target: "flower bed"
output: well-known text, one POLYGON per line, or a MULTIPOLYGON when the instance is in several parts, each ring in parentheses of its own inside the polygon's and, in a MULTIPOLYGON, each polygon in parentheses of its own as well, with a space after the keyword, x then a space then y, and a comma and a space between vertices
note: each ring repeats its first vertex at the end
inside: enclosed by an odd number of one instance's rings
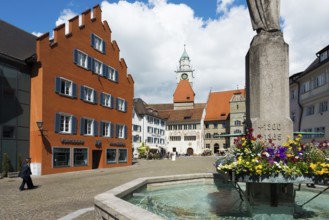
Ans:
POLYGON ((287 180, 290 179, 293 183, 298 178, 304 177, 308 183, 311 178, 313 182, 325 184, 329 182, 329 162, 327 158, 329 157, 329 146, 327 142, 323 142, 316 146, 312 143, 306 144, 301 144, 301 135, 299 135, 293 140, 288 137, 287 142, 281 146, 277 146, 270 140, 267 141, 263 140, 261 135, 259 135, 255 138, 252 133, 253 129, 249 129, 246 136, 240 137, 235 140, 235 146, 231 149, 225 157, 219 157, 216 162, 217 171, 221 173, 231 174, 234 173, 236 179, 242 178, 251 181, 281 176, 287 180))

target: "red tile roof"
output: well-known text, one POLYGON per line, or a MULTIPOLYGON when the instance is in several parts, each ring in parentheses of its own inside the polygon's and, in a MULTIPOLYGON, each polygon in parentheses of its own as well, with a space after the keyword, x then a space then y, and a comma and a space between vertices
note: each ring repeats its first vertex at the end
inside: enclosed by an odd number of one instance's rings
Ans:
MULTIPOLYGON (((230 91, 212 92, 210 93, 209 98, 207 105, 206 112, 205 121, 206 121, 227 120, 230 112, 230 100, 235 93, 238 92, 237 90, 228 90, 230 91)), ((244 94, 245 94, 245 90, 243 89, 239 91, 244 94)))
POLYGON ((202 118, 202 114, 205 107, 205 103, 196 103, 198 104, 194 104, 194 108, 192 109, 188 109, 174 110, 173 105, 174 104, 155 104, 147 105, 157 110, 158 110, 159 116, 160 117, 167 120, 167 124, 176 123, 196 123, 200 122, 202 118))
POLYGON ((181 103, 190 102, 194 102, 195 93, 194 92, 188 80, 181 80, 178 84, 174 93, 173 98, 174 103, 181 103))

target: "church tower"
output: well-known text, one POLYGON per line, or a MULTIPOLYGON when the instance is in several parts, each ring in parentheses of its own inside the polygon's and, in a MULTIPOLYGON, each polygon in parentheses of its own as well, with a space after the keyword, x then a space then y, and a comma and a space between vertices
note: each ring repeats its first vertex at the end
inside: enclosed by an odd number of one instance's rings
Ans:
POLYGON ((184 51, 179 61, 179 67, 176 73, 177 86, 173 96, 174 109, 176 110, 181 109, 193 109, 194 107, 194 102, 195 94, 192 87, 193 80, 194 76, 193 75, 193 71, 190 64, 190 59, 186 51, 185 44, 184 47, 184 51))
POLYGON ((193 74, 194 70, 192 68, 190 63, 190 59, 186 51, 186 45, 184 45, 184 50, 179 61, 179 67, 176 72, 176 80, 178 84, 181 80, 186 80, 191 84, 189 85, 193 86, 193 78, 194 78, 193 74))

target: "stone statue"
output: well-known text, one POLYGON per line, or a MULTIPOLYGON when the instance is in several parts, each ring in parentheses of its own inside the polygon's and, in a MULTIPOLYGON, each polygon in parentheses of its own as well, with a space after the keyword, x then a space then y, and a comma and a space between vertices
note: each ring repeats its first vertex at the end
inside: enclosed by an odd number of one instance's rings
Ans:
POLYGON ((247 0, 249 12, 250 14, 253 30, 256 30, 258 34, 262 31, 271 32, 280 31, 280 0, 247 0))

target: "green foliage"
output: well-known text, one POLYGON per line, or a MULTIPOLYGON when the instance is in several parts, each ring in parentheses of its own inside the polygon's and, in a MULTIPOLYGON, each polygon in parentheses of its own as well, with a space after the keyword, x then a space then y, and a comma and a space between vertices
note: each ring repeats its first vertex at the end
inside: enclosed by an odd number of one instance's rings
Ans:
POLYGON ((150 150, 150 147, 144 144, 144 143, 143 141, 140 147, 138 147, 138 149, 139 157, 142 158, 147 158, 149 150, 150 150))
POLYGON ((7 177, 9 171, 10 165, 9 157, 8 156, 5 152, 3 155, 2 164, 2 175, 3 177, 7 177))

